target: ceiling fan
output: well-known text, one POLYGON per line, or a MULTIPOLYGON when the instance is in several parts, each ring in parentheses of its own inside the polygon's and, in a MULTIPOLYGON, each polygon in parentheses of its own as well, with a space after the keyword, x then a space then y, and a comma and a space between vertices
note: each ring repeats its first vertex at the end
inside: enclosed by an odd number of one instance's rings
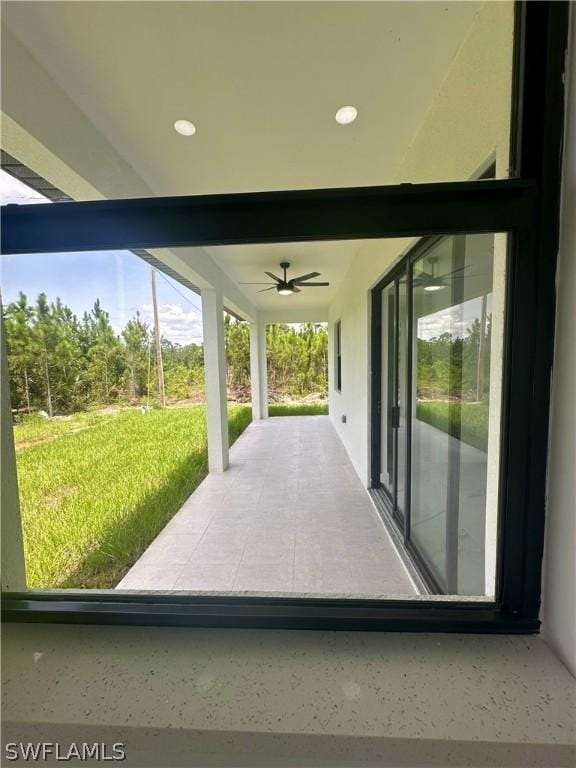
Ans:
POLYGON ((437 261, 437 257, 429 257, 428 262, 430 265, 430 272, 423 271, 419 274, 414 276, 413 283, 416 286, 422 286, 425 292, 434 292, 442 290, 447 287, 451 281, 458 279, 463 279, 476 276, 472 275, 457 274, 469 268, 472 265, 465 265, 442 275, 435 275, 435 266, 437 261))
POLYGON ((319 272, 312 272, 294 278, 288 279, 287 274, 287 270, 290 266, 290 262, 283 262, 279 264, 283 272, 283 277, 279 277, 270 272, 265 271, 266 275, 271 278, 274 282, 239 283, 242 285, 269 285, 270 287, 263 289, 257 292, 263 292, 272 290, 276 290, 279 295, 286 296, 295 293, 299 293, 302 287, 322 287, 329 286, 329 282, 308 282, 309 280, 320 276, 319 272))

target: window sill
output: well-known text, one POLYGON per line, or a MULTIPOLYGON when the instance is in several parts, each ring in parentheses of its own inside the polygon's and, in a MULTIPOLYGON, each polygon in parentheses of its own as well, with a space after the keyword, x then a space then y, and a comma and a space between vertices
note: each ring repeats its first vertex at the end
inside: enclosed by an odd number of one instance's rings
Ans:
POLYGON ((365 765, 414 765, 435 758, 437 765, 459 765, 480 762, 501 765, 572 765, 575 755, 576 693, 574 679, 539 637, 265 631, 229 631, 168 628, 13 625, 4 626, 4 669, 12 671, 4 686, 4 741, 37 740, 128 741, 127 765, 200 765, 219 764, 258 765, 301 765, 304 755, 316 765, 338 765, 363 760, 365 765))

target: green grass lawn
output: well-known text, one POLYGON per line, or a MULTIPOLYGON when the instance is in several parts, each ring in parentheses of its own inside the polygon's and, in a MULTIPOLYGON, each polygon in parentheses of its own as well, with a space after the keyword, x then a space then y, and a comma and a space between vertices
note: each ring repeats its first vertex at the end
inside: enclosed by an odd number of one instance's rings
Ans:
MULTIPOLYGON (((113 588, 207 474, 207 459, 205 411, 203 405, 142 412, 138 409, 106 413, 86 413, 63 419, 47 420, 36 418, 15 426, 19 484, 29 587, 74 588, 113 588)), ((250 406, 229 406, 229 434, 231 444, 252 420, 250 406)))
POLYGON ((458 437, 464 442, 486 452, 488 439, 488 405, 484 403, 473 403, 461 402, 458 407, 448 401, 419 401, 416 405, 416 417, 421 420, 453 436, 458 437))
POLYGON ((293 404, 287 404, 269 405, 269 416, 288 416, 311 415, 328 415, 328 403, 323 403, 301 404, 295 403, 293 404))

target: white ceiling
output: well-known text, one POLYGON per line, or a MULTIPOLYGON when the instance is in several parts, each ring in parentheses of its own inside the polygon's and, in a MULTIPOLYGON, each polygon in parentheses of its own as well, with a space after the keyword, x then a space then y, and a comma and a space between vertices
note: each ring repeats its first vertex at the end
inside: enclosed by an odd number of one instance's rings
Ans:
POLYGON ((288 278, 295 277, 314 271, 320 272, 321 276, 310 282, 330 281, 330 286, 317 288, 303 287, 300 293, 285 297, 278 295, 276 291, 258 292, 270 286, 262 285, 241 285, 241 290, 260 308, 266 310, 274 310, 287 308, 310 309, 320 306, 327 306, 335 296, 362 241, 341 241, 337 242, 292 243, 273 245, 264 244, 235 246, 224 246, 205 249, 236 283, 247 282, 271 282, 264 272, 269 271, 280 277, 283 273, 279 263, 286 261, 291 264, 287 274, 288 278))
MULTIPOLYGON (((482 3, 473 2, 153 2, 3 2, 3 20, 156 194, 191 194, 381 184, 404 181, 395 175, 482 3), (338 107, 351 103, 360 110, 356 123, 339 127, 333 118, 338 107), (197 125, 197 134, 187 139, 174 132, 173 122, 183 117, 197 125)), ((295 306, 327 305, 351 263, 354 245, 330 244, 221 249, 214 259, 237 282, 257 279, 265 268, 274 272, 283 258, 293 263, 297 273, 315 270, 332 283, 329 289, 311 289, 291 298, 295 306)), ((282 298, 271 292, 258 295, 251 286, 242 289, 259 307, 277 307, 282 298)))

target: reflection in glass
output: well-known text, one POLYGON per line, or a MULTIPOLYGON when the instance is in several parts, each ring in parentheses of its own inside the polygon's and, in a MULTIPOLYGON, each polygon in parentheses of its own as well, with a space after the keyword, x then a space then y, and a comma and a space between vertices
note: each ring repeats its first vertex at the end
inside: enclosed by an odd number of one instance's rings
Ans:
POLYGON ((406 459, 406 416, 407 382, 406 378, 407 348, 407 291, 406 274, 402 275, 391 283, 382 292, 383 362, 382 391, 382 453, 381 482, 388 493, 394 515, 402 524, 405 495, 406 459))
POLYGON ((414 382, 412 419, 411 540, 440 587, 450 594, 485 594, 484 562, 487 484, 487 460, 494 241, 494 235, 473 235, 444 238, 438 241, 413 264, 413 360, 414 382))
POLYGON ((397 390, 397 453, 398 459, 396 505, 396 511, 402 514, 405 502, 406 456, 406 416, 407 394, 407 331, 408 327, 407 308, 407 285, 406 278, 404 274, 398 281, 397 297, 398 303, 398 335, 397 390))

